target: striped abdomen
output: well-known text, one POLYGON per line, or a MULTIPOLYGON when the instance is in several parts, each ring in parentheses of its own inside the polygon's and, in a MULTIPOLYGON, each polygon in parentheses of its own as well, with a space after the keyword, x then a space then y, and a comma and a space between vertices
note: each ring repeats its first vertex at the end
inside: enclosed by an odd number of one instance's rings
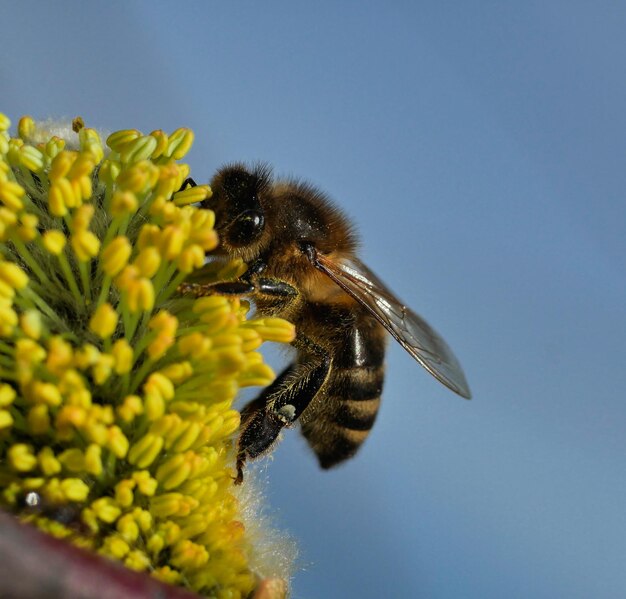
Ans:
POLYGON ((322 468, 329 468, 353 456, 366 438, 375 421, 379 407, 384 377, 384 357, 386 336, 381 326, 370 315, 363 315, 351 326, 337 332, 337 337, 334 344, 330 372, 314 403, 301 417, 302 432, 317 456, 322 468))

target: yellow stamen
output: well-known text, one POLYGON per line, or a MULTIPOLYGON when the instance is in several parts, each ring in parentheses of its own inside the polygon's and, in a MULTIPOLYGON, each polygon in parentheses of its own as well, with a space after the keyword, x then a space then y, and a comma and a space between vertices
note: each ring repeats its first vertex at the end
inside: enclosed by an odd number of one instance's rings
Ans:
POLYGON ((118 320, 118 314, 109 303, 105 303, 97 307, 90 321, 89 326, 91 330, 103 339, 107 339, 112 335, 116 328, 118 320))

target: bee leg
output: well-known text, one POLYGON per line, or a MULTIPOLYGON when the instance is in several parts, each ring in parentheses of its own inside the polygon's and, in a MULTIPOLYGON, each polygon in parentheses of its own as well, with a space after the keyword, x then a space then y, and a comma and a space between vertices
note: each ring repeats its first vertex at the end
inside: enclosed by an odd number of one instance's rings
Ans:
POLYGON ((262 258, 257 258, 257 259, 248 264, 246 272, 240 277, 243 280, 250 281, 253 276, 261 274, 267 267, 266 261, 262 258))
MULTIPOLYGON (((240 484, 243 480, 243 469, 247 456, 254 457, 260 454, 263 450, 257 451, 254 446, 255 438, 259 436, 258 428, 263 426, 263 421, 266 406, 269 397, 280 388, 293 373, 296 367, 296 364, 291 364, 267 387, 262 392, 257 398, 249 402, 241 411, 241 422, 240 427, 242 431, 238 440, 237 467, 237 476, 235 480, 235 484, 240 484)), ((281 427, 276 430, 276 434, 272 437, 270 432, 270 444, 276 439, 281 427)), ((261 434, 261 438, 266 438, 266 435, 261 434)))
POLYGON ((251 294, 255 289, 254 285, 248 282, 240 281, 220 282, 211 284, 191 283, 183 283, 178 287, 178 291, 183 294, 187 294, 192 295, 197 298, 213 295, 228 295, 241 296, 251 294))
POLYGON ((193 178, 189 177, 187 177, 183 182, 179 190, 179 191, 183 191, 189 187, 196 187, 197 185, 193 178))
POLYGON ((255 291, 267 295, 288 298, 292 298, 298 295, 298 291, 291 285, 281 280, 262 277, 260 277, 255 280, 255 291))
POLYGON ((291 285, 283 281, 276 279, 255 276, 256 272, 261 272, 264 267, 263 264, 255 264, 252 271, 248 270, 241 278, 235 281, 218 282, 209 284, 193 283, 183 283, 178 287, 178 291, 183 294, 188 294, 197 297, 202 297, 212 295, 227 295, 242 296, 249 295, 256 292, 271 296, 292 299, 298 295, 298 291, 291 285))
POLYGON ((242 412, 242 431, 238 441, 236 485, 243 481, 243 468, 247 458, 254 459, 269 450, 276 440, 282 429, 295 423, 314 398, 326 380, 330 367, 330 357, 321 351, 311 355, 311 360, 289 366, 256 400, 246 406, 242 412))

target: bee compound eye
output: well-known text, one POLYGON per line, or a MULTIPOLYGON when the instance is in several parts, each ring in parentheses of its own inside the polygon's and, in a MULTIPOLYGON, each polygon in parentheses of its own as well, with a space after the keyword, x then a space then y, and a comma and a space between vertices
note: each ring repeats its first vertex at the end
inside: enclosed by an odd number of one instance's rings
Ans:
POLYGON ((259 211, 255 210, 246 210, 237 217, 230 226, 227 233, 228 239, 232 245, 241 246, 254 242, 260 235, 263 232, 265 221, 263 214, 259 211))

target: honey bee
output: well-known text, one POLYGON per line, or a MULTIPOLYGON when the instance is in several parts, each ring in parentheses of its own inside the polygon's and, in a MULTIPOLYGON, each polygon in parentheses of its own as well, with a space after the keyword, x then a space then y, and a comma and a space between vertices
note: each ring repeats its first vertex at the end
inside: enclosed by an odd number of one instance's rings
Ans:
POLYGON ((215 212, 221 252, 231 258, 241 258, 248 266, 247 271, 236 281, 211 284, 190 283, 183 286, 183 291, 198 296, 212 294, 250 295, 259 315, 284 317, 296 326, 295 348, 298 357, 254 400, 243 408, 241 431, 237 446, 237 484, 242 482, 245 461, 262 455, 272 447, 282 429, 300 423, 302 433, 324 469, 330 468, 353 456, 368 436, 377 416, 383 388, 386 333, 390 333, 406 351, 440 382, 464 398, 470 398, 470 390, 458 361, 446 343, 432 327, 402 303, 356 255, 357 239, 350 222, 326 196, 311 185, 293 180, 274 181, 269 168, 263 165, 249 168, 242 164, 233 164, 220 169, 211 182, 213 196, 202 204, 215 212))

